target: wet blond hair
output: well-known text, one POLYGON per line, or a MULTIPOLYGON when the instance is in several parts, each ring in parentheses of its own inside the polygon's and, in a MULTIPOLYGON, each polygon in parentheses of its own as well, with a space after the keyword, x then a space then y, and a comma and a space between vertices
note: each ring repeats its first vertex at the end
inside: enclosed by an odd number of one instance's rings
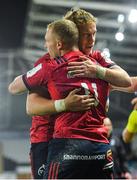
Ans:
POLYGON ((58 39, 64 43, 64 47, 66 48, 70 48, 74 46, 78 47, 79 32, 78 31, 77 27, 75 23, 69 20, 65 19, 60 19, 62 20, 58 20, 51 23, 47 26, 47 29, 51 29, 54 34, 55 34, 58 39))
POLYGON ((76 24, 78 28, 79 25, 83 25, 88 23, 92 23, 92 22, 96 23, 96 18, 90 13, 82 9, 73 9, 73 8, 69 11, 68 11, 64 17, 64 19, 66 19, 70 20, 76 24))

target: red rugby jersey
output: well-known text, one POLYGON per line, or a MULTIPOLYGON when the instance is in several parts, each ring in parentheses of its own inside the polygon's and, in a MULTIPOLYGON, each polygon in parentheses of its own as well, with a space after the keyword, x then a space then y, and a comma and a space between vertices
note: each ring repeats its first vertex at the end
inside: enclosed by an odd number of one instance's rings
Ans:
MULTIPOLYGON (((53 119, 49 121, 49 117, 48 115, 45 115, 41 116, 32 116, 32 124, 30 130, 30 142, 32 143, 47 142, 51 139, 53 135, 54 123, 53 119)), ((37 60, 35 64, 34 63, 35 68, 38 64, 44 63, 50 61, 50 58, 48 53, 46 54, 37 60)), ((47 89, 45 89, 44 93, 46 98, 50 98, 49 94, 47 89)))
MULTIPOLYGON (((105 108, 108 95, 109 87, 107 82, 100 79, 92 78, 71 78, 67 72, 67 62, 74 61, 79 61, 79 56, 83 54, 78 51, 74 51, 66 54, 62 57, 58 58, 57 57, 55 61, 51 61, 47 63, 40 64, 23 76, 24 83, 25 83, 29 90, 37 86, 47 86, 50 93, 52 99, 60 99, 66 97, 70 91, 76 88, 82 87, 81 94, 85 93, 89 93, 93 94, 99 103, 96 107, 92 107, 91 110, 83 112, 73 112, 61 113, 56 116, 56 120, 54 130, 54 138, 77 138, 90 140, 100 142, 108 143, 106 130, 103 125, 103 120, 105 117, 105 108)), ((103 66, 110 66, 115 64, 111 61, 112 62, 105 62, 103 66)), ((94 63, 98 63, 98 62, 94 60, 94 63)), ((92 59, 93 61, 93 56, 92 59)))
POLYGON ((92 54, 89 55, 90 58, 95 59, 97 63, 104 67, 110 68, 111 67, 114 65, 116 65, 115 62, 114 62, 104 54, 104 53, 97 50, 95 51, 93 51, 92 54))

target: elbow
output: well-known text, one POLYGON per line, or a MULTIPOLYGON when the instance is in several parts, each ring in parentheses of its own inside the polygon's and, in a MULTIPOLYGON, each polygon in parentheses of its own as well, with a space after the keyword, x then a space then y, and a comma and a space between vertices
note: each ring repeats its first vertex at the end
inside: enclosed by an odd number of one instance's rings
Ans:
POLYGON ((132 82, 130 78, 131 77, 127 77, 124 82, 123 85, 123 87, 128 87, 132 86, 132 82))
POLYGON ((11 83, 8 87, 9 94, 10 93, 13 95, 19 94, 18 93, 15 88, 14 88, 12 84, 11 83))
POLYGON ((31 116, 35 115, 31 108, 26 106, 26 111, 27 115, 31 116))
POLYGON ((127 84, 128 88, 130 86, 132 86, 132 82, 130 78, 130 76, 127 80, 127 84))
POLYGON ((27 95, 26 107, 26 111, 27 115, 31 116, 36 115, 35 110, 35 101, 33 104, 33 100, 31 103, 31 99, 30 96, 31 98, 30 94, 28 97, 27 95))
POLYGON ((28 106, 26 106, 26 111, 27 115, 32 116, 37 116, 44 115, 41 113, 36 111, 38 110, 34 109, 34 107, 28 106))

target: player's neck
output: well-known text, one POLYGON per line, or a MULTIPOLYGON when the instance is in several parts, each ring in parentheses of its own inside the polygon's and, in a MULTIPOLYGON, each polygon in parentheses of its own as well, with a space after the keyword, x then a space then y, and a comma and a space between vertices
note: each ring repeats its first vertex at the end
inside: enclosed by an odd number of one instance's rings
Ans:
POLYGON ((73 47, 71 48, 66 50, 62 50, 60 51, 60 55, 63 56, 63 55, 72 51, 79 51, 78 47, 73 47))

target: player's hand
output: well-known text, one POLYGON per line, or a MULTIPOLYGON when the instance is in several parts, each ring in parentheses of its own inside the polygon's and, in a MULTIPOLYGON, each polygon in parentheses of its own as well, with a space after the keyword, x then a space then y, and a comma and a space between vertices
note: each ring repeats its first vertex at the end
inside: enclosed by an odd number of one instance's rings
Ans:
POLYGON ((90 95, 80 95, 76 94, 82 89, 76 89, 72 91, 71 91, 68 96, 64 99, 67 112, 68 111, 81 111, 90 110, 93 105, 94 107, 95 103, 95 98, 90 95))
POLYGON ((137 110, 137 97, 133 99, 132 98, 131 104, 134 105, 134 109, 137 110))
POLYGON ((95 78, 96 76, 96 71, 97 71, 96 69, 97 65, 92 62, 91 59, 88 58, 84 56, 80 56, 80 58, 78 58, 82 61, 78 62, 72 62, 68 63, 68 68, 67 66, 68 74, 70 74, 71 77, 82 77, 95 78))

